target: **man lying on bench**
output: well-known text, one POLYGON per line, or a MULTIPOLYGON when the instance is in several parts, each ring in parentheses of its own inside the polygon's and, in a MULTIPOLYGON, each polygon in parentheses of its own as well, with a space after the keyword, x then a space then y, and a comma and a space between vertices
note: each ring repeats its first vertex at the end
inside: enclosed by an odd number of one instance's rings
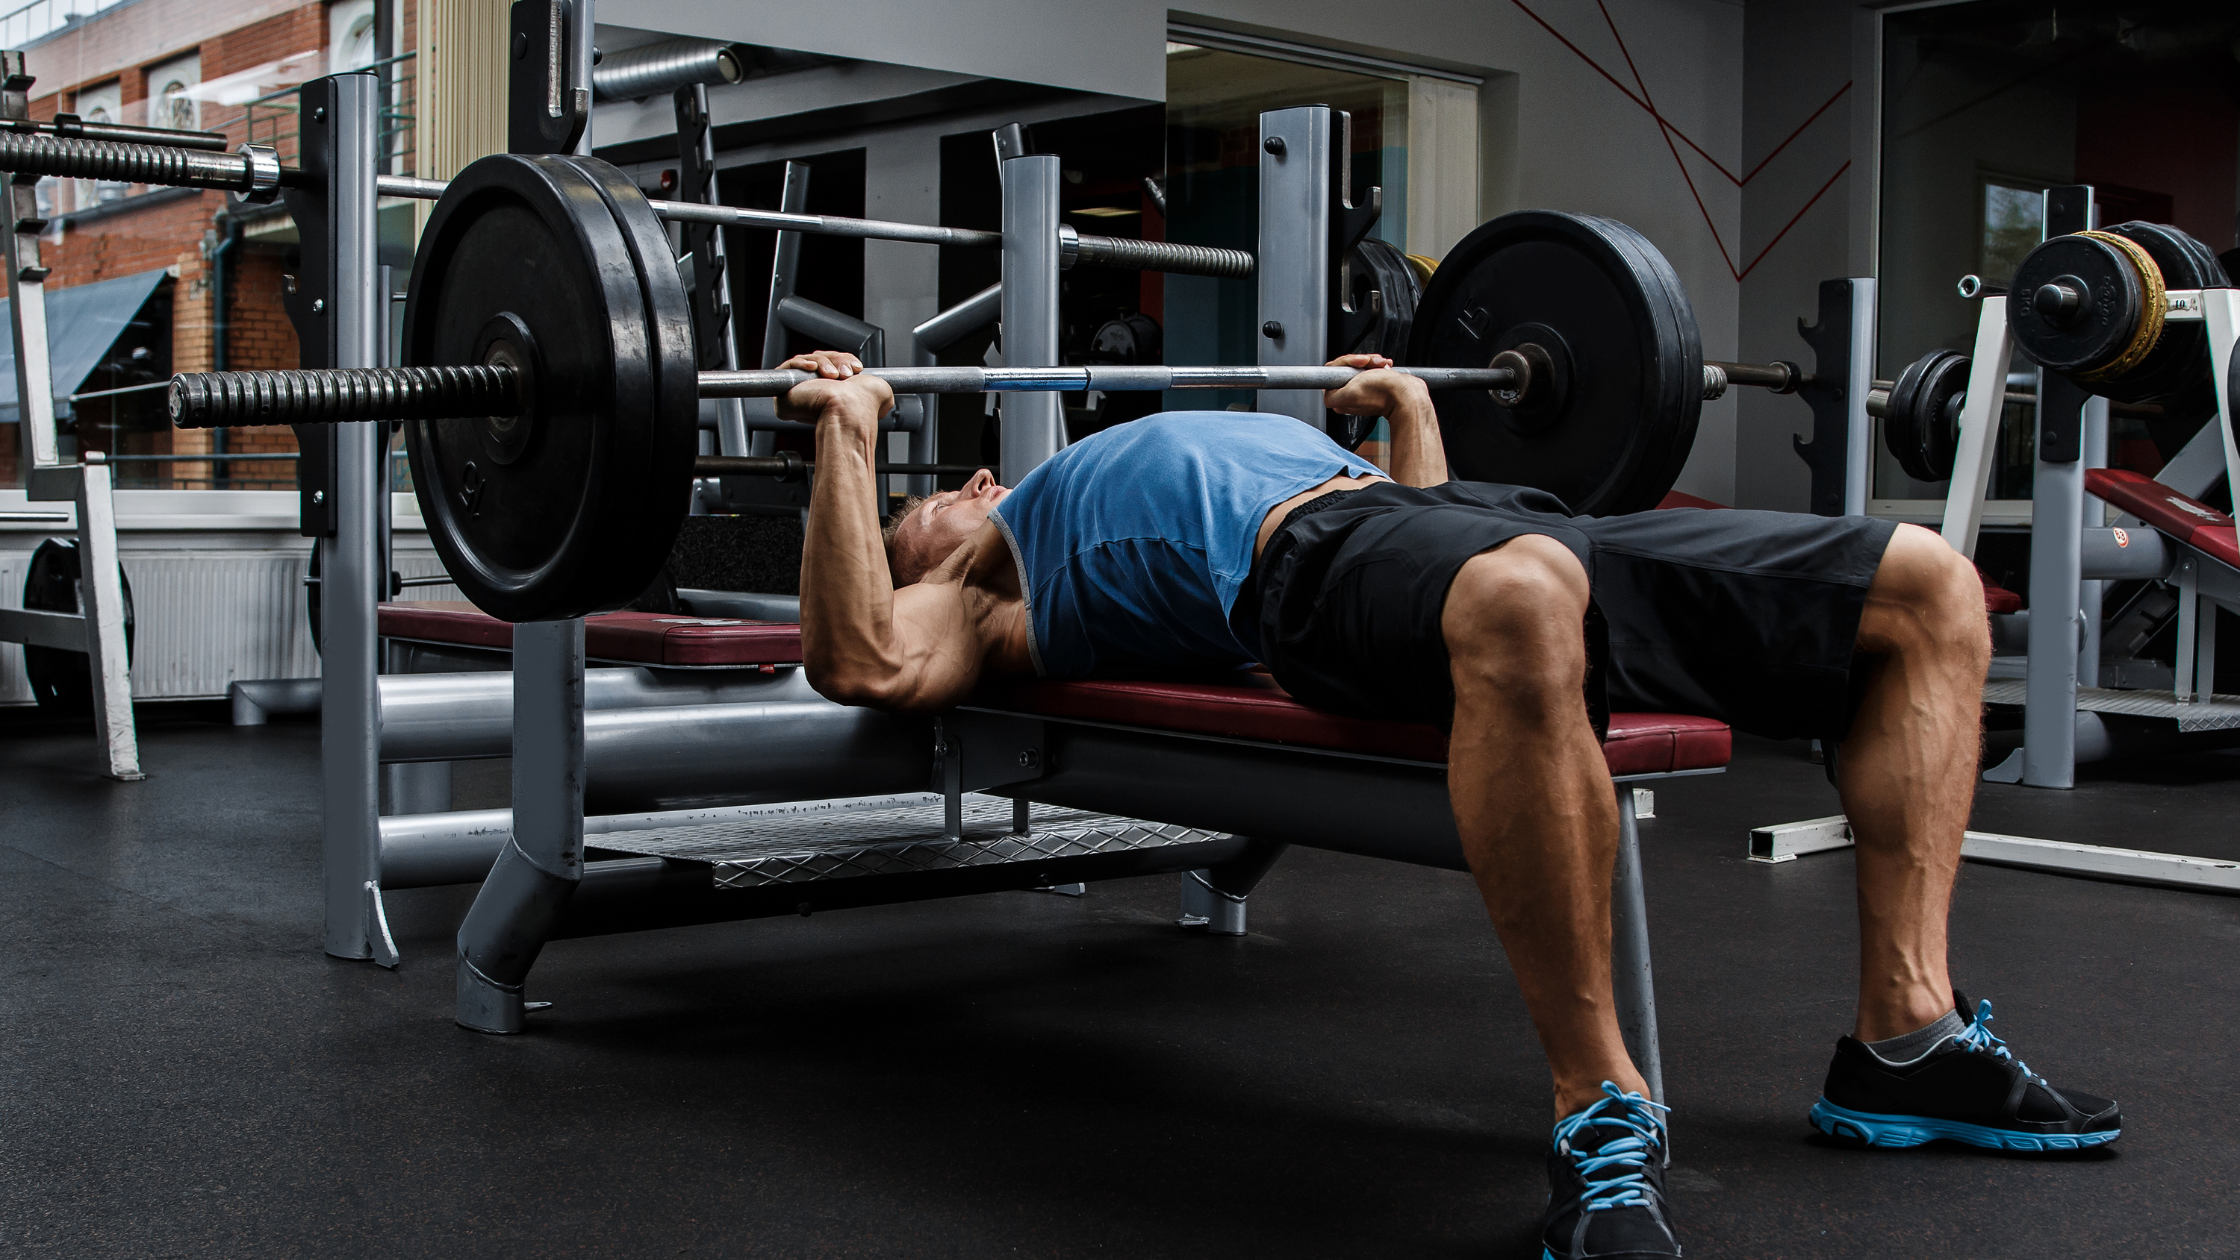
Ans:
MULTIPOLYGON (((1326 397, 1333 411, 1390 420, 1391 470, 1379 470, 1292 417, 1222 412, 1166 413, 1115 426, 1061 451, 1007 491, 987 475, 910 505, 884 532, 871 507, 878 418, 892 406, 891 390, 846 353, 821 352, 786 365, 821 372, 781 400, 781 415, 816 422, 817 465, 802 579, 803 654, 811 683, 839 702, 926 713, 963 702, 984 671, 1070 678, 1264 666, 1300 702, 1340 714, 1452 725, 1448 784, 1461 842, 1553 1068, 1556 1114, 1543 1245, 1558 1258, 1679 1256, 1663 1193, 1666 1121, 1624 1048, 1612 998, 1610 894, 1619 821, 1598 733, 1612 707, 1700 714, 1770 738, 1819 737, 1840 751, 1835 776, 1856 840, 1862 964, 1855 1030, 1840 1040, 1811 1123, 1825 1132, 1886 1147, 1944 1137, 2000 1150, 2097 1145, 2119 1135, 2119 1108, 2107 1099, 2055 1089, 2016 1060, 1948 980, 1945 926, 1979 759, 1980 699, 1990 644, 1974 567, 1926 529, 1871 519, 1689 509, 1581 519, 1544 491, 1449 480, 1437 417, 1420 379, 1370 370, 1326 397)), ((1377 356, 1346 356, 1349 367, 1389 367, 1377 356)))

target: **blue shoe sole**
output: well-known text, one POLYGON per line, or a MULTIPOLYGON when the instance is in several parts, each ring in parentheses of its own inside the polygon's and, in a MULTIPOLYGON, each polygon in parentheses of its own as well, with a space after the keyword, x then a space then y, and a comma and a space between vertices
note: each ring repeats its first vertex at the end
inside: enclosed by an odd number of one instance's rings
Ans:
POLYGON ((1874 1147, 1907 1148, 1944 1138, 1988 1149, 2018 1151, 2069 1151, 2093 1148, 2119 1138, 2121 1129, 2074 1134, 2043 1134, 1999 1129, 1956 1121, 1906 1115, 1888 1115, 1855 1111, 1821 1100, 1811 1110, 1810 1121, 1816 1129, 1832 1136, 1855 1139, 1874 1147))

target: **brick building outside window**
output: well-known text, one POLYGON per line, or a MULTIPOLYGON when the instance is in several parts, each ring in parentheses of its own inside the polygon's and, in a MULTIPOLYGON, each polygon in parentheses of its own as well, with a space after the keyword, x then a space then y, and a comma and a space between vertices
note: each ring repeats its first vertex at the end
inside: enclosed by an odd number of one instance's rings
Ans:
MULTIPOLYGON (((168 424, 161 385, 175 371, 298 367, 298 339, 281 306, 282 285, 297 265, 298 236, 284 205, 247 206, 224 192, 47 179, 40 186, 53 364, 63 452, 99 450, 115 456, 210 455, 183 461, 129 460, 118 467, 120 489, 291 489, 295 478, 293 433, 284 427, 177 433, 168 424)), ((92 121, 223 132, 229 149, 246 142, 275 145, 290 164, 296 152, 295 85, 327 73, 371 66, 388 82, 382 129, 392 172, 412 171, 413 55, 382 58, 383 48, 411 49, 418 5, 349 0, 303 4, 275 0, 78 0, 86 14, 61 17, 55 0, 38 0, 0 16, 0 38, 25 51, 33 76, 31 115, 43 120, 67 113, 92 121), (393 38, 378 38, 385 19, 393 38)), ((22 486, 24 456, 9 372, 0 417, 0 486, 22 486)), ((384 207, 384 261, 409 257, 410 207, 384 207)))

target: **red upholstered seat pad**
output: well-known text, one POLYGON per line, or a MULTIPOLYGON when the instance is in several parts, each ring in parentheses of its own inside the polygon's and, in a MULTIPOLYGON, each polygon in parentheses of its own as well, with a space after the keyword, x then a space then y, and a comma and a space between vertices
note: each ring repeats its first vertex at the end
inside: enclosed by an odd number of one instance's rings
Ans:
MULTIPOLYGON (((586 619, 586 655, 594 659, 671 666, 751 666, 798 663, 802 659, 799 625, 627 611, 595 615, 586 619)), ((512 644, 512 625, 488 615, 464 602, 386 602, 378 608, 379 635, 463 646, 508 650, 512 644)))
MULTIPOLYGON (((1062 682, 1014 678, 985 681, 971 704, 1037 715, 1434 762, 1447 760, 1447 736, 1435 727, 1407 722, 1346 718, 1302 706, 1265 674, 1250 673, 1222 683, 1106 680, 1062 682)), ((1642 774, 1723 767, 1731 758, 1731 732, 1724 722, 1672 714, 1613 714, 1603 751, 1613 774, 1642 774)))
POLYGON ((2123 469, 2089 469, 2085 478, 2088 491, 2110 504, 2138 518, 2176 540, 2236 568, 2240 568, 2240 541, 2236 541, 2234 519, 2133 470, 2123 469))
MULTIPOLYGON (((972 699, 974 704, 1041 715, 1434 762, 1446 761, 1447 737, 1435 727, 1405 722, 1347 718, 1307 708, 1264 674, 1246 673, 1229 682, 1051 681, 1017 678, 990 679, 972 699)), ((620 611, 586 618, 586 652, 591 658, 663 665, 736 666, 795 663, 801 659, 799 625, 620 611)), ((1715 720, 1662 714, 1613 714, 1604 751, 1613 774, 1642 774, 1725 766, 1731 755, 1731 731, 1715 720)), ((379 606, 380 635, 502 650, 511 649, 512 626, 463 603, 399 602, 379 606)))
POLYGON ((1987 612, 1998 614, 2013 613, 2021 610, 2023 602, 2020 595, 1998 584, 1978 568, 1979 579, 1982 585, 1987 612))

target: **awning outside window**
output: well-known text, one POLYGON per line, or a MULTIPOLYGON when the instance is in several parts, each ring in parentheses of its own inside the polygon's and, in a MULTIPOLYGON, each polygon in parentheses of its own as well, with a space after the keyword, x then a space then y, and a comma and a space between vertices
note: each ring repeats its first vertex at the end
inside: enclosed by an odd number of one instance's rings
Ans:
MULTIPOLYGON (((168 271, 159 269, 78 286, 49 290, 46 295, 49 350, 58 417, 71 412, 66 400, 103 359, 168 271)), ((14 344, 10 303, 0 299, 0 423, 19 421, 14 344)))

